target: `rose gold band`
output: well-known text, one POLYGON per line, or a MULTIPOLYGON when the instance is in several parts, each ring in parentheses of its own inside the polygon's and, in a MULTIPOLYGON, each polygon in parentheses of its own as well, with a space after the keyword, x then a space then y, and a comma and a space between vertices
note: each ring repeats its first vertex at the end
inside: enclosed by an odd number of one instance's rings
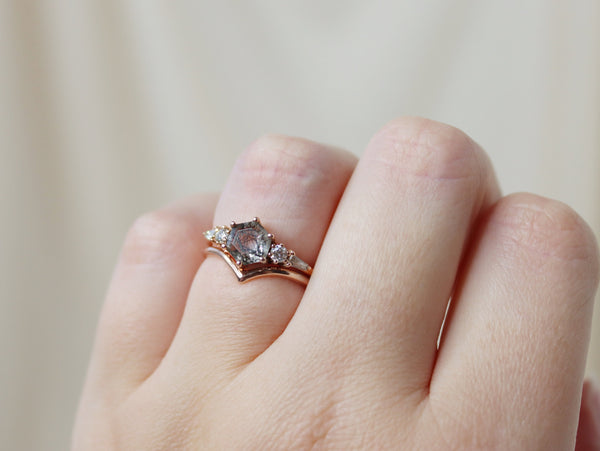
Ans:
POLYGON ((244 223, 232 222, 230 226, 217 226, 203 233, 211 245, 205 250, 208 254, 218 255, 224 259, 234 272, 239 282, 245 282, 253 278, 273 276, 284 277, 306 285, 312 273, 312 267, 295 255, 294 251, 288 250, 283 244, 275 242, 274 235, 266 231, 257 217, 252 220, 244 223))

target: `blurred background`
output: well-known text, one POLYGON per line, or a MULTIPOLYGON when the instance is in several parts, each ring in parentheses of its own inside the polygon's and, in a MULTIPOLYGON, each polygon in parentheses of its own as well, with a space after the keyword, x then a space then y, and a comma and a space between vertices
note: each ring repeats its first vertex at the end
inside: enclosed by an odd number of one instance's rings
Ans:
MULTIPOLYGON (((458 126, 489 151, 504 191, 531 191, 569 203, 600 233, 600 2, 549 0, 486 2, 473 0, 329 1, 104 1, 100 2, 50 1, 8 1, 0 3, 0 345, 0 448, 8 450, 63 450, 69 447, 70 433, 106 285, 127 228, 138 215, 177 198, 199 191, 220 189, 236 156, 253 140, 267 131, 295 135, 342 146, 360 155, 373 132, 398 115, 421 115, 458 126)), ((597 308, 588 372, 600 375, 600 322, 597 308)))

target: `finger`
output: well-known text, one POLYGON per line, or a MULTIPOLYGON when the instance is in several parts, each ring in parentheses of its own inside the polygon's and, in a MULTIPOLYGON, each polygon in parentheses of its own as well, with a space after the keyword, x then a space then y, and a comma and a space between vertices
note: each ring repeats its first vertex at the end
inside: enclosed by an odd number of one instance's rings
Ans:
POLYGON ((466 427, 454 427, 458 421, 477 418, 481 437, 499 442, 510 439, 510 449, 573 449, 590 327, 593 299, 598 277, 598 257, 593 235, 585 223, 568 207, 560 203, 532 195, 520 194, 502 199, 491 211, 480 227, 464 267, 432 380, 430 396, 432 408, 442 411, 455 403, 452 415, 439 415, 438 420, 453 430, 465 431, 466 427), (499 436, 497 431, 504 431, 507 436, 499 436), (542 433, 530 434, 531 429, 542 433))
POLYGON ((99 323, 92 366, 96 371, 90 371, 102 381, 110 380, 125 381, 127 387, 137 384, 151 374, 164 356, 178 327, 193 278, 204 257, 205 239, 201 233, 211 224, 217 198, 217 194, 202 194, 140 217, 133 225, 127 236, 112 279, 99 323))
POLYGON ((422 119, 404 118, 392 122, 375 135, 358 165, 333 219, 304 299, 286 333, 290 347, 299 347, 298 342, 306 340, 305 351, 319 354, 319 361, 337 362, 341 365, 362 365, 361 375, 368 371, 370 383, 397 391, 399 386, 409 390, 421 390, 427 387, 436 353, 436 342, 469 228, 481 208, 497 196, 498 189, 487 157, 475 143, 461 132, 449 126, 422 119))
POLYGON ((575 451, 600 451, 600 393, 595 384, 589 380, 585 380, 583 386, 581 404, 577 430, 575 451))
MULTIPOLYGON (((258 215, 267 231, 275 234, 276 241, 295 251, 298 256, 312 265, 317 257, 322 240, 339 199, 354 167, 356 158, 347 152, 303 139, 271 135, 254 142, 238 160, 222 194, 215 213, 215 224, 227 224, 231 221, 244 222, 258 215)), ((227 265, 221 258, 211 257, 203 263, 194 282, 182 324, 181 332, 176 338, 174 354, 186 361, 201 362, 202 368, 209 372, 222 367, 237 369, 241 365, 252 360, 269 346, 283 331, 303 295, 304 287, 292 281, 278 278, 258 278, 241 285, 227 265)))

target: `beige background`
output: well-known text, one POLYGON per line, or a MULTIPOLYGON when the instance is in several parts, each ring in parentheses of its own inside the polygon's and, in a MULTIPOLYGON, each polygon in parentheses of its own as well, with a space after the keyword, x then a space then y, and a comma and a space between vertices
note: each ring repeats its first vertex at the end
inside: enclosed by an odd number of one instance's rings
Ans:
MULTIPOLYGON (((292 134, 340 145, 360 154, 371 134, 392 117, 405 114, 423 115, 459 126, 484 145, 491 155, 505 191, 532 191, 563 200, 573 206, 600 232, 600 3, 596 1, 503 1, 447 0, 375 2, 345 1, 171 1, 38 2, 17 0, 0 3, 0 238, 0 434, 3 450, 65 450, 105 288, 126 228, 138 214, 181 196, 201 190, 220 188, 236 155, 251 141, 266 131, 292 134)), ((589 371, 600 373, 600 322, 596 319, 589 371)))

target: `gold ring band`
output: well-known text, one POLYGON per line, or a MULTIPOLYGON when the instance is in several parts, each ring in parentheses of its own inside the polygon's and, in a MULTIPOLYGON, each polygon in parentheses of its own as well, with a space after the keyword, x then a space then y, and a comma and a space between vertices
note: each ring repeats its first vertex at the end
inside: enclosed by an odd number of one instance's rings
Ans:
POLYGON ((275 241, 274 235, 266 231, 257 217, 251 221, 240 223, 233 222, 228 226, 217 226, 203 233, 211 245, 206 249, 207 253, 222 257, 228 264, 234 272, 239 282, 245 282, 253 278, 272 276, 284 277, 306 285, 312 273, 312 267, 295 255, 294 251, 288 249, 282 244, 275 241))

